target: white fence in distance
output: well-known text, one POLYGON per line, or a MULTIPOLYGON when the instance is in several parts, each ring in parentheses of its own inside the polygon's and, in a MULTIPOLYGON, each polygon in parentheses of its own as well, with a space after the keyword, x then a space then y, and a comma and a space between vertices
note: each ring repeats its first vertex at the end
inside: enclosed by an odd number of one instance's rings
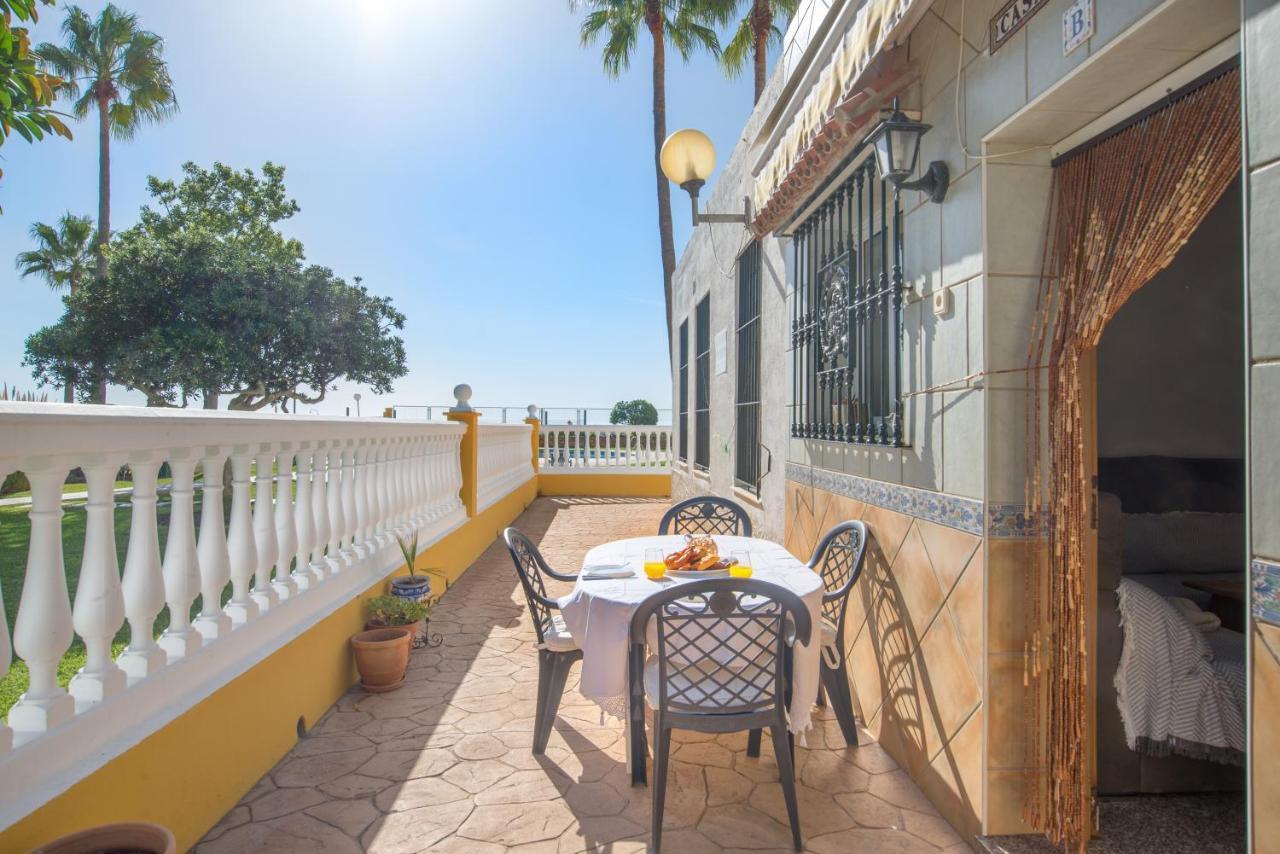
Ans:
POLYGON ((662 474, 670 471, 673 458, 672 434, 669 426, 630 426, 626 425, 574 426, 543 425, 541 429, 539 453, 540 467, 548 473, 641 473, 662 474))

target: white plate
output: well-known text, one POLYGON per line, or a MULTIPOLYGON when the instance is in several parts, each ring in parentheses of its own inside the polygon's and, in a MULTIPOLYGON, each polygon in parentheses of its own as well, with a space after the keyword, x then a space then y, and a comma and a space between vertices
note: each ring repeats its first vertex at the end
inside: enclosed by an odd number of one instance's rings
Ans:
POLYGON ((730 575, 729 568, 722 569, 694 570, 667 570, 666 574, 673 577, 681 579, 714 578, 721 577, 726 577, 730 575))

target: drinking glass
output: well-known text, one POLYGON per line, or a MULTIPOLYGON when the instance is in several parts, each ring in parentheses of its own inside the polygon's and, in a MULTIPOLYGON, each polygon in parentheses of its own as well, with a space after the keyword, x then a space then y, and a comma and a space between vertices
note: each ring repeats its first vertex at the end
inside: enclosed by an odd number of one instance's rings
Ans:
POLYGON ((751 578, 753 570, 752 556, 750 551, 746 550, 733 550, 730 556, 734 561, 729 568, 729 575, 736 578, 751 578))
POLYGON ((658 580, 664 577, 666 572, 666 566, 661 548, 648 548, 645 551, 643 568, 646 576, 652 580, 658 580))

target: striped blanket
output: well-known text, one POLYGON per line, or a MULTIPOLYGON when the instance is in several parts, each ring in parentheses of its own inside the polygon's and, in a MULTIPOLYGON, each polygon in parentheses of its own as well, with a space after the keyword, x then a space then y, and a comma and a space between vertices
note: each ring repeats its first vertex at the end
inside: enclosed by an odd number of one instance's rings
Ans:
POLYGON ((1203 635, 1170 602, 1149 588, 1126 578, 1117 588, 1124 643, 1115 682, 1128 747, 1138 752, 1158 757, 1176 754, 1234 765, 1242 765, 1246 744, 1245 697, 1238 680, 1215 665, 1213 652, 1203 635))

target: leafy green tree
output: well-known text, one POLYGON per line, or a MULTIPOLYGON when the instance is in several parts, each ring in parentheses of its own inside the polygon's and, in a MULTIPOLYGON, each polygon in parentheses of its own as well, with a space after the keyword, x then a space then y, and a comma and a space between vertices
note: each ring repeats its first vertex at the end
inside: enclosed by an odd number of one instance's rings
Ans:
MULTIPOLYGON (((721 55, 721 64, 730 77, 737 77, 751 57, 754 75, 754 102, 759 101, 767 81, 767 70, 766 61, 769 42, 781 43, 783 30, 777 25, 779 21, 786 23, 795 13, 799 0, 747 0, 747 13, 739 19, 733 35, 721 55)), ((723 23, 732 23, 740 4, 739 0, 726 0, 723 4, 723 23)))
POLYGON ((661 147, 667 135, 665 89, 666 45, 669 41, 686 62, 700 46, 719 57, 720 46, 714 27, 719 9, 707 0, 570 0, 570 10, 586 9, 586 15, 580 27, 581 44, 586 47, 603 38, 602 60, 605 73, 615 79, 628 69, 642 28, 650 33, 652 46, 652 96, 654 159, 658 206, 658 218, 667 326, 669 335, 672 307, 672 281, 675 265, 675 256, 669 183, 662 172, 659 160, 661 147))
POLYGON ((30 142, 41 140, 49 133, 71 139, 71 132, 51 108, 63 80, 41 69, 38 64, 39 56, 31 50, 29 31, 25 26, 13 26, 15 20, 20 23, 33 23, 38 21, 38 5, 52 5, 52 0, 0 0, 0 147, 13 132, 30 142))
POLYGON ((110 216, 110 139, 129 140, 146 124, 163 121, 177 112, 177 101, 164 55, 164 40, 154 33, 141 29, 136 15, 124 11, 109 2, 95 20, 77 6, 68 7, 62 27, 64 45, 43 43, 36 49, 43 62, 66 82, 62 92, 73 101, 72 110, 76 118, 85 119, 93 108, 97 110, 99 145, 99 195, 97 260, 97 275, 102 278, 107 272, 106 246, 111 237, 110 216))
POLYGON ((285 167, 266 161, 260 179, 252 169, 235 170, 219 161, 207 170, 192 162, 183 163, 182 169, 184 177, 180 183, 150 176, 147 183, 149 192, 159 208, 145 207, 140 211, 140 227, 158 238, 184 230, 200 228, 223 240, 234 240, 257 252, 298 259, 303 258, 303 247, 298 241, 287 239, 277 230, 277 224, 297 213, 300 209, 295 200, 288 197, 284 182, 285 167))
POLYGON ((148 188, 160 206, 144 209, 138 225, 117 235, 111 247, 109 276, 89 281, 67 300, 67 312, 59 322, 28 338, 26 362, 43 383, 56 376, 98 374, 143 393, 152 406, 184 405, 202 396, 206 407, 216 407, 219 394, 231 394, 230 409, 256 410, 293 401, 317 404, 341 377, 385 393, 406 370, 403 340, 394 332, 403 328, 404 318, 387 299, 371 295, 358 279, 350 285, 324 266, 304 265, 302 245, 281 235, 273 226, 299 209, 284 191, 283 168, 267 163, 260 178, 250 170, 234 171, 219 163, 207 170, 187 163, 181 184, 151 179, 148 188))
POLYGON ((637 425, 656 425, 658 421, 658 413, 656 407, 648 401, 643 399, 638 399, 627 401, 620 401, 615 404, 610 415, 610 424, 637 425))
MULTIPOLYGON (((15 261, 21 277, 38 276, 54 291, 66 289, 73 295, 82 282, 92 274, 94 231, 91 219, 87 217, 77 217, 67 211, 59 220, 56 226, 37 222, 30 227, 30 235, 37 248, 19 253, 15 261)), ((73 402, 75 398, 73 383, 64 380, 64 402, 73 402)))

